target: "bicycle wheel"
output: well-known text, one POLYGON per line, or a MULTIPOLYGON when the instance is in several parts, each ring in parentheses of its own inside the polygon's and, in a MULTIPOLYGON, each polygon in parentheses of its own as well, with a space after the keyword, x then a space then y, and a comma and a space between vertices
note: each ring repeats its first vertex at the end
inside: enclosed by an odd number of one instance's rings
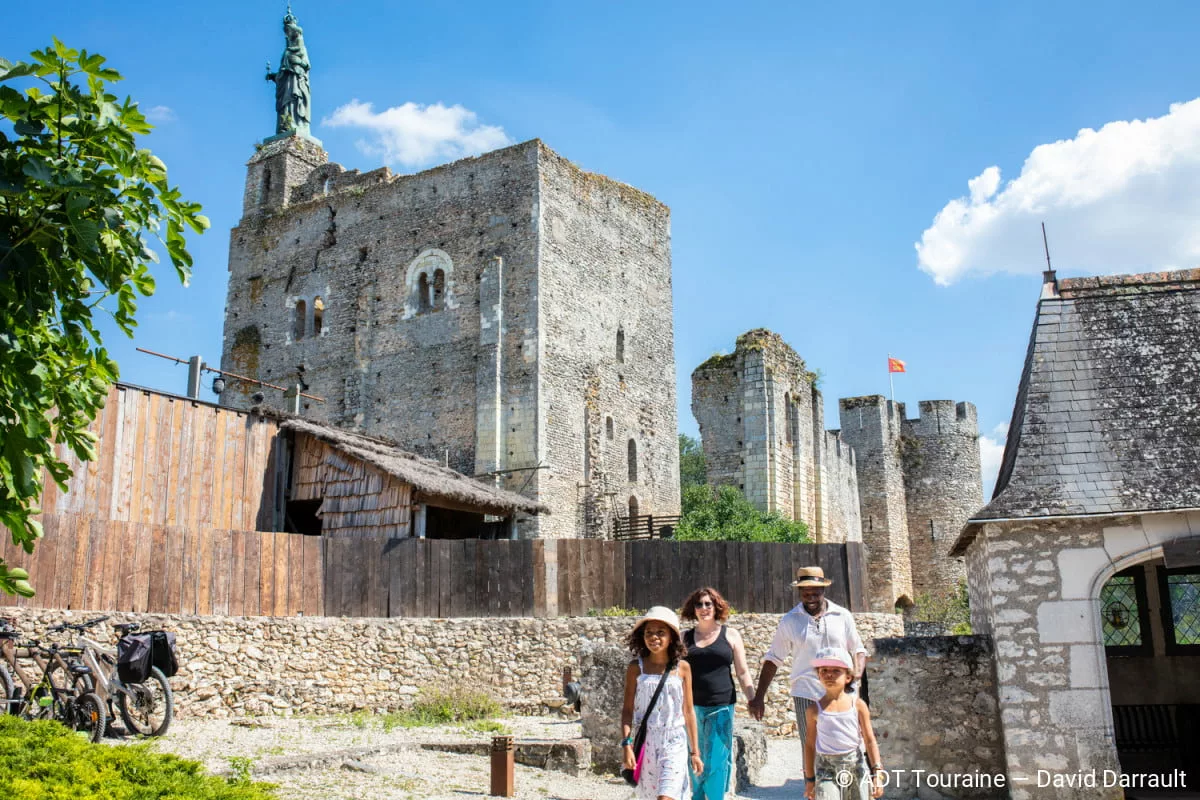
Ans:
POLYGON ((93 743, 98 743, 102 740, 107 724, 107 714, 103 701, 94 693, 87 693, 66 704, 69 710, 68 719, 64 721, 76 731, 84 735, 93 743))
POLYGON ((173 694, 167 679, 158 668, 152 667, 150 673, 145 682, 130 684, 125 687, 126 691, 116 692, 117 707, 128 730, 143 736, 160 736, 166 732, 173 718, 173 694))

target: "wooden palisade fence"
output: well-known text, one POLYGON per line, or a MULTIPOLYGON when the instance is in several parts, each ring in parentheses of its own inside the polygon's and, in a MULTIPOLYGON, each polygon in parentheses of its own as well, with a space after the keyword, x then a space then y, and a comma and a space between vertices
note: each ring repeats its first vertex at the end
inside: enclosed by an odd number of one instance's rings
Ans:
POLYGON ((0 595, 0 605, 135 612, 231 615, 399 617, 575 616, 615 606, 642 609, 655 604, 679 605, 690 591, 703 585, 716 586, 739 612, 783 612, 797 603, 790 581, 797 567, 818 564, 834 582, 828 597, 856 611, 866 611, 862 545, 590 540, 448 540, 368 538, 327 538, 297 534, 182 527, 92 518, 72 513, 45 516, 46 534, 31 556, 14 547, 6 536, 1 554, 9 564, 29 568, 38 595, 28 600, 0 595))

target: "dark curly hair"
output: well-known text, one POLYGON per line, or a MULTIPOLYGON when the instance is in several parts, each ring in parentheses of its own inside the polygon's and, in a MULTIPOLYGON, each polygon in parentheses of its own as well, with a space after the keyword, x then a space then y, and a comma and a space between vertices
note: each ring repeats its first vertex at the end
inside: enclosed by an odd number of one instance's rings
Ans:
MULTIPOLYGON (((626 639, 626 645, 633 655, 645 658, 650 656, 650 650, 646 647, 643 635, 644 622, 636 626, 628 635, 626 639)), ((671 626, 667 626, 671 639, 667 649, 669 661, 673 663, 686 657, 687 652, 679 634, 671 626)))
POLYGON ((683 620, 696 621, 697 617, 695 612, 697 604, 702 596, 707 594, 711 599, 714 605, 714 620, 720 624, 728 618, 730 606, 720 592, 711 587, 702 587, 693 592, 685 601, 680 615, 683 620))

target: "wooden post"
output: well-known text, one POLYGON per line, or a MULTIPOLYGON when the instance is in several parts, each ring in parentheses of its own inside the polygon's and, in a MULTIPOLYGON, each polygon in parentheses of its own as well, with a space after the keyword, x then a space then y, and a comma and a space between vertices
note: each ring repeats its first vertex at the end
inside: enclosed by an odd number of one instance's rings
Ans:
POLYGON ((515 752, 515 742, 513 736, 496 736, 492 738, 491 757, 491 796, 512 797, 515 793, 515 778, 514 774, 515 752))

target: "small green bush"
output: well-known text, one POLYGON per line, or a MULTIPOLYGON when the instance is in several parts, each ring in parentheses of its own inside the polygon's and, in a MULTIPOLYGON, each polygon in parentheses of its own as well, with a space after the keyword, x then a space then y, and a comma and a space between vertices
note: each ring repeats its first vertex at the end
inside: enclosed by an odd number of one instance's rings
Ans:
POLYGON ((935 594, 923 593, 917 596, 913 606, 907 613, 908 618, 914 621, 939 623, 945 626, 952 635, 969 635, 973 632, 971 627, 968 589, 965 581, 960 581, 955 589, 935 594))
POLYGON ((484 691, 456 686, 448 689, 429 687, 422 690, 411 708, 402 713, 412 719, 419 720, 419 724, 436 724, 464 722, 483 719, 488 719, 501 715, 502 709, 497 701, 484 691))
POLYGON ((205 774, 200 764, 171 755, 151 753, 146 745, 115 746, 89 743, 74 732, 54 722, 26 722, 10 716, 0 716, 0 797, 28 800, 144 800, 151 798, 170 798, 174 800, 275 800, 274 787, 268 784, 226 780, 205 774))
POLYGON ((611 607, 600 609, 589 609, 586 616, 593 617, 635 617, 640 616, 643 612, 638 609, 622 607, 623 606, 611 606, 611 607))

